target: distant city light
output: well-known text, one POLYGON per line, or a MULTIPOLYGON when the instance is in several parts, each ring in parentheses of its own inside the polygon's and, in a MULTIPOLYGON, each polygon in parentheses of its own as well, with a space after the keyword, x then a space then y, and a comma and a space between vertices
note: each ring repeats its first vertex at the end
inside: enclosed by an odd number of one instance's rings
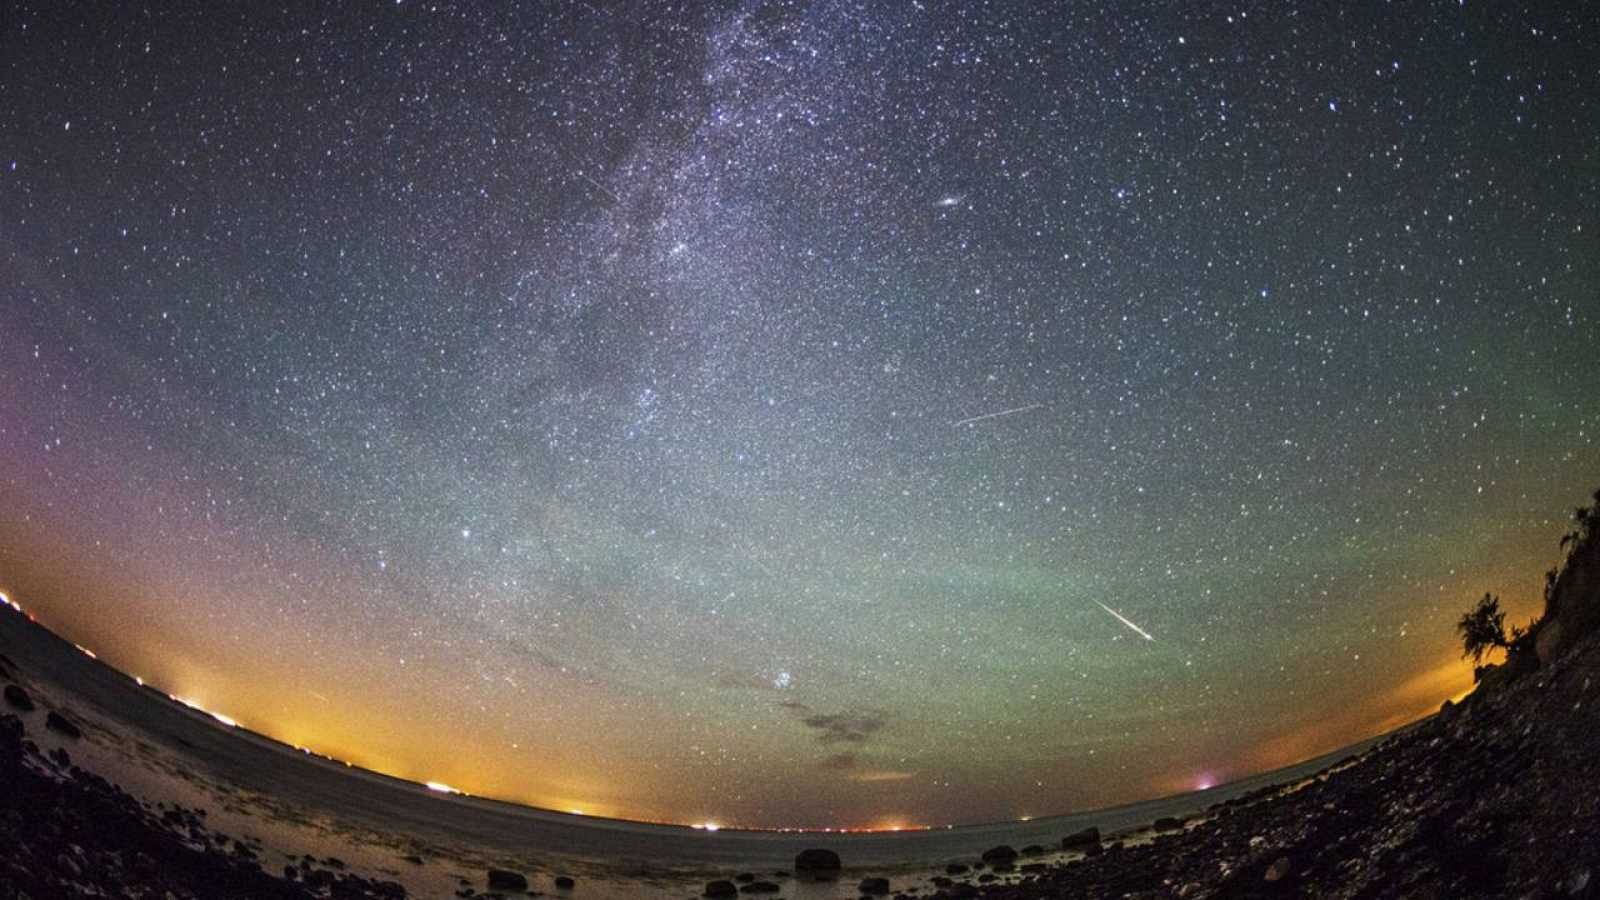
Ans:
POLYGON ((457 795, 463 794, 463 792, 445 783, 428 781, 424 785, 427 789, 439 793, 457 795))
POLYGON ((227 726, 233 728, 240 727, 240 723, 231 717, 207 709, 197 702, 191 699, 169 694, 169 698, 189 708, 202 713, 227 726))

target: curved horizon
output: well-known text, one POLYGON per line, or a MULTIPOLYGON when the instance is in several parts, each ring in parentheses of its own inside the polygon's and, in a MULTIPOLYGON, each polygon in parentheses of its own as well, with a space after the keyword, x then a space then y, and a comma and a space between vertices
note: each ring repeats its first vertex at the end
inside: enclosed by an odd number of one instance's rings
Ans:
POLYGON ((1600 86, 1583 52, 1600 34, 1574 9, 1228 10, 723 2, 687 10, 643 0, 627 8, 451 9, 406 2, 320 14, 178 3, 132 15, 22 9, 0 46, 0 461, 0 587, 119 667, 281 740, 395 775, 558 810, 649 821, 909 825, 1018 819, 1110 805, 1282 767, 1418 719, 1472 683, 1453 625, 1472 599, 1492 591, 1515 622, 1534 615, 1563 524, 1600 473, 1600 371, 1593 367, 1600 203, 1586 154, 1600 86))
MULTIPOLYGON (((1104 814, 1112 815, 1111 833, 1149 826, 1150 815, 1132 818, 1116 814, 1165 804, 1169 809, 1172 801, 1206 795, 1206 808, 1265 786, 1286 787, 1277 777, 1292 772, 1303 778, 1343 757, 1358 753, 1373 743, 1414 726, 1416 721, 1401 724, 1389 732, 1360 739, 1338 748, 1265 771, 1242 773, 1228 781, 1205 785, 1177 793, 1137 798, 1121 804, 1013 819, 879 828, 843 826, 768 826, 713 822, 682 822, 614 817, 539 806, 512 798, 478 794, 441 783, 412 780, 318 752, 313 748, 294 745, 169 691, 114 666, 90 649, 56 632, 14 598, 0 590, 0 604, 6 604, 58 642, 65 643, 119 677, 197 715, 211 727, 224 726, 227 730, 261 740, 296 758, 304 756, 360 774, 375 776, 439 796, 500 804, 576 823, 608 823, 720 834, 815 836, 887 836, 934 832, 992 831, 1029 825, 1042 829, 1064 821, 1080 822, 1104 814)), ((1187 815, 1203 814, 1202 807, 1194 806, 1187 815)))

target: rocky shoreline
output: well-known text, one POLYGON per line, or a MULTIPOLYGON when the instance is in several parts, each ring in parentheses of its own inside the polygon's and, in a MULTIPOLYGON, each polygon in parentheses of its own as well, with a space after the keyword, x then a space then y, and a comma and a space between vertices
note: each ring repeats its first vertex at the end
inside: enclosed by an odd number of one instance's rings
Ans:
MULTIPOLYGON (((1095 829, 1062 837, 1059 846, 995 847, 978 859, 950 861, 941 875, 860 878, 862 896, 911 898, 1178 897, 1600 897, 1600 795, 1594 763, 1600 756, 1600 639, 1598 635, 1524 677, 1484 687, 1461 703, 1300 784, 1267 789, 1213 807, 1191 820, 1165 819, 1139 832, 1102 837, 1095 829)), ((226 835, 207 827, 205 810, 146 803, 74 763, 67 749, 44 752, 29 737, 29 728, 45 728, 69 745, 78 735, 70 717, 36 708, 20 685, 6 688, 7 713, 0 721, 0 900, 95 896, 142 898, 405 898, 406 886, 349 873, 340 860, 301 858, 275 872, 263 867, 264 848, 251 837, 226 835)), ((784 884, 733 877, 707 886, 706 897, 783 892, 784 884)), ((520 895, 514 874, 495 872, 480 889, 520 895)), ((0 675, 15 681, 15 664, 0 658, 0 675)), ((457 896, 484 895, 463 883, 457 896)), ((808 874, 797 859, 797 878, 808 874)))
POLYGON ((0 898, 42 900, 96 896, 180 900, 231 897, 281 898, 288 900, 327 897, 355 900, 397 900, 408 895, 401 885, 342 872, 339 860, 303 860, 278 875, 264 871, 259 842, 247 837, 235 837, 207 828, 205 811, 163 804, 147 805, 101 777, 76 766, 66 748, 43 752, 29 737, 25 719, 43 719, 47 728, 72 741, 81 736, 75 724, 57 712, 38 714, 25 690, 10 684, 5 698, 13 713, 0 715, 0 860, 0 898))
POLYGON ((1266 791, 1212 808, 1192 822, 1155 822, 1155 839, 1139 844, 1077 840, 1086 851, 1081 859, 1035 868, 1013 883, 979 883, 977 879, 1016 867, 1016 862, 989 865, 987 872, 941 883, 915 896, 944 898, 1167 897, 1467 898, 1600 896, 1600 779, 1600 640, 1590 639, 1533 673, 1447 706, 1439 714, 1301 785, 1266 791))

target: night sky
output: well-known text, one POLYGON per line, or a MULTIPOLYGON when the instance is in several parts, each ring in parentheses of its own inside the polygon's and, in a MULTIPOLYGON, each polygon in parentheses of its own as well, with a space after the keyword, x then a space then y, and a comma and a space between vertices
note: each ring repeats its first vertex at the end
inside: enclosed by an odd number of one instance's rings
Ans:
POLYGON ((0 18, 0 588, 109 662, 270 735, 401 776, 560 809, 687 823, 884 827, 1034 817, 1168 793, 1300 760, 1423 715, 1470 685, 1453 620, 1486 590, 1528 619, 1570 511, 1600 482, 1600 27, 1587 4, 1191 4, 583 3, 516 10, 403 2, 278 10, 259 3, 81 7, 11 2, 0 18))

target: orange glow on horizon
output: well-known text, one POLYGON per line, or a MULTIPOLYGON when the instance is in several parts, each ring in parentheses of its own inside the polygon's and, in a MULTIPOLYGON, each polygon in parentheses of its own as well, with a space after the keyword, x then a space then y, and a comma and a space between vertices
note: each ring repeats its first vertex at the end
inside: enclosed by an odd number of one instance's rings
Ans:
MULTIPOLYGON (((1459 700, 1472 691, 1471 665, 1452 657, 1413 676, 1368 703, 1353 706, 1340 715, 1311 723, 1268 741, 1246 756, 1236 771, 1223 766, 1200 777, 1209 785, 1283 767, 1347 746, 1357 734, 1362 739, 1387 732, 1432 713, 1443 699, 1459 700)), ((339 739, 338 729, 318 728, 326 723, 302 721, 299 725, 278 729, 267 723, 258 733, 305 754, 415 784, 435 793, 458 796, 477 796, 549 811, 563 811, 573 815, 684 826, 712 834, 730 826, 719 820, 688 821, 615 811, 587 802, 580 806, 570 799, 532 795, 512 796, 469 788, 480 780, 468 771, 452 777, 452 782, 470 785, 468 790, 455 787, 450 782, 417 778, 405 766, 388 764, 354 748, 349 738, 339 739), (316 747, 346 745, 353 748, 327 752, 316 747), (312 737, 326 732, 326 738, 312 737)), ((897 817, 862 825, 808 828, 737 826, 740 830, 791 832, 862 833, 926 830, 932 826, 910 824, 897 817)), ((210 709, 193 697, 168 693, 170 699, 232 728, 245 728, 238 720, 210 709)), ((1197 790, 1196 773, 1190 769, 1175 779, 1164 779, 1156 786, 1156 796, 1197 790)), ((909 772, 858 773, 857 781, 897 781, 910 777, 909 772)), ((356 725, 357 735, 365 731, 361 717, 327 714, 332 718, 356 725)), ((0 592, 0 601, 20 610, 20 603, 0 592)), ((100 659, 84 646, 73 645, 92 659, 100 659)), ((141 676, 129 676, 141 686, 147 684, 141 676)), ((1018 821, 1031 821, 1032 815, 1023 815, 1018 821)))
MULTIPOLYGON (((360 683, 357 679, 322 676, 315 683, 332 698, 316 695, 322 703, 286 706, 281 680, 212 668, 204 659, 163 658, 158 671, 148 672, 161 683, 188 685, 191 691, 169 697, 233 729, 247 727, 231 716, 210 710, 206 704, 223 697, 230 707, 252 712, 250 730, 309 755, 416 784, 436 792, 479 797, 574 815, 686 826, 710 833, 725 829, 794 832, 892 832, 948 826, 912 825, 901 819, 856 818, 856 824, 823 828, 774 826, 717 818, 692 822, 665 811, 619 805, 613 797, 638 796, 639 784, 590 782, 584 775, 543 790, 518 783, 500 758, 461 753, 461 748, 438 735, 418 735, 405 731, 400 709, 352 705, 350 697, 323 685, 360 683), (424 771, 443 780, 423 779, 424 771)), ((1233 764, 1185 768, 1180 775, 1151 782, 1152 796, 1179 793, 1291 765, 1388 731, 1433 713, 1443 699, 1459 699, 1472 691, 1471 667, 1451 653, 1435 665, 1408 677, 1388 689, 1314 721, 1302 723, 1242 754, 1233 764)), ((911 781, 917 773, 887 769, 864 769, 840 776, 846 780, 869 784, 911 781)), ((0 601, 36 621, 12 594, 0 591, 0 601)), ((115 662, 119 647, 112 641, 104 647, 115 662)), ((82 644, 72 645, 94 660, 101 658, 82 644)), ((143 676, 127 675, 141 686, 147 683, 143 676)), ((738 810, 721 810, 735 817, 738 810)))
POLYGON ((1416 674, 1368 702, 1353 705, 1274 738, 1246 757, 1248 767, 1256 771, 1270 771, 1337 750, 1354 742, 1384 734, 1433 714, 1445 699, 1458 700, 1472 691, 1471 666, 1458 658, 1449 658, 1416 674))

